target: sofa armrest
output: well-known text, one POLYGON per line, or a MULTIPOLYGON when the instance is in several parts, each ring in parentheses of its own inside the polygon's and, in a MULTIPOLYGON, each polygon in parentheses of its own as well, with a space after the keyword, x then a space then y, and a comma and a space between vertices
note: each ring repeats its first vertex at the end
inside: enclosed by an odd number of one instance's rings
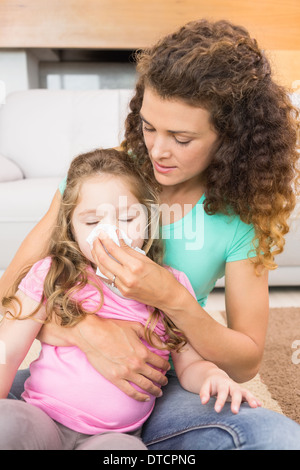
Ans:
POLYGON ((7 158, 2 155, 0 155, 0 183, 5 182, 14 181, 18 180, 23 179, 24 176, 23 173, 17 164, 12 161, 11 159, 7 158))

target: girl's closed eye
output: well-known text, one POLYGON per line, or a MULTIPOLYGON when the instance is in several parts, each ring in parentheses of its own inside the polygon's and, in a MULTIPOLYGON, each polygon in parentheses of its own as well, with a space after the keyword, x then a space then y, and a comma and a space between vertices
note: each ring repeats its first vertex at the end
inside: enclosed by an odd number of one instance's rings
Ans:
POLYGON ((122 218, 119 218, 118 220, 119 222, 128 223, 132 222, 135 218, 136 217, 126 217, 122 218))

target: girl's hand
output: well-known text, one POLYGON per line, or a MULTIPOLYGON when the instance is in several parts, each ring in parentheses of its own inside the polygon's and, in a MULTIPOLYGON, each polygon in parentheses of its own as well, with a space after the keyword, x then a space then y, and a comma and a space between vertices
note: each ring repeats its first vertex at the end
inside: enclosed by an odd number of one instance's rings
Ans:
MULTIPOLYGON (((141 341, 144 335, 144 328, 140 323, 117 320, 102 319, 95 315, 89 315, 73 328, 64 328, 54 323, 44 325, 38 337, 40 341, 56 346, 77 346, 84 352, 91 365, 108 380, 129 396, 139 401, 145 401, 149 399, 149 393, 158 398, 161 394, 161 388, 157 385, 167 385, 167 378, 160 370, 167 371, 170 367, 168 362, 148 349, 141 341), (133 385, 138 386, 141 390, 137 390, 133 385)), ((153 334, 153 340, 160 348, 162 345, 161 341, 153 334)))
POLYGON ((120 247, 109 238, 106 233, 101 232, 98 238, 94 242, 92 253, 95 261, 102 273, 111 280, 115 278, 114 283, 121 293, 126 297, 133 299, 150 306, 156 307, 163 311, 167 311, 167 306, 174 297, 174 292, 178 294, 183 286, 178 282, 170 271, 152 261, 146 256, 138 252, 126 245, 124 241, 120 238, 120 247))
POLYGON ((201 404, 207 404, 211 396, 216 396, 215 411, 220 412, 228 398, 231 398, 231 411, 236 415, 239 411, 241 402, 247 401, 251 408, 255 408, 261 406, 261 402, 248 390, 243 388, 237 383, 230 379, 228 375, 223 371, 219 369, 216 369, 211 372, 204 382, 200 390, 200 394, 201 404))

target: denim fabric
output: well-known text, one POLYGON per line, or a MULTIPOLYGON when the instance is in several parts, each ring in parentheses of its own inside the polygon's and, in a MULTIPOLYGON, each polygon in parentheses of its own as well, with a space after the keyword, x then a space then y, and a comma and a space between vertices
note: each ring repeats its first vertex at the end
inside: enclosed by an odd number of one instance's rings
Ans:
MULTIPOLYGON (((163 388, 163 396, 157 399, 154 411, 143 427, 142 437, 149 450, 296 450, 300 450, 300 425, 280 414, 263 408, 252 409, 246 404, 242 404, 240 411, 236 416, 231 412, 229 402, 220 413, 215 413, 214 408, 214 398, 206 405, 202 405, 199 396, 186 391, 181 387, 174 372, 170 371, 168 375, 168 385, 163 388)), ((24 387, 24 382, 29 374, 28 370, 18 371, 11 390, 10 398, 19 399, 24 387)))
POLYGON ((168 385, 163 388, 163 396, 157 399, 154 411, 143 427, 142 437, 149 450, 232 450, 236 449, 247 450, 274 450, 295 449, 300 450, 300 425, 278 413, 262 408, 251 409, 246 403, 242 404, 240 411, 236 416, 230 411, 230 403, 227 403, 221 413, 216 413, 213 408, 215 400, 211 399, 207 405, 202 405, 199 396, 186 391, 181 387, 174 372, 168 372, 168 385))
POLYGON ((24 383, 29 376, 30 374, 29 369, 22 369, 24 370, 19 370, 16 375, 9 394, 7 398, 14 399, 20 399, 22 394, 24 390, 24 383))

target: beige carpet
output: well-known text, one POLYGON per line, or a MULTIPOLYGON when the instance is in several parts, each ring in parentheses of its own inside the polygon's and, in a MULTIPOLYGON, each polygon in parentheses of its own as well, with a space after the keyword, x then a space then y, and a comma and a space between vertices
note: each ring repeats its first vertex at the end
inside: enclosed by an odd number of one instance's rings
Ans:
MULTIPOLYGON (((300 424, 300 308, 274 308, 270 309, 270 317, 263 359, 259 373, 255 378, 243 385, 251 390, 257 397, 261 399, 264 407, 281 413, 292 419, 300 424)), ((218 312, 213 314, 214 317, 224 324, 224 312, 218 312)))
MULTIPOLYGON (((249 389, 262 401, 264 407, 276 411, 285 415, 294 420, 300 424, 300 308, 278 308, 276 309, 270 309, 270 318, 264 356, 260 371, 255 378, 243 385, 249 389)), ((31 361, 37 357, 40 347, 39 341, 35 341, 24 362, 22 363, 21 368, 27 368, 31 361)), ((213 317, 222 324, 225 324, 225 317, 224 312, 210 312, 213 317)))
POLYGON ((279 308, 275 309, 271 309, 269 326, 264 357, 260 372, 261 379, 268 389, 272 397, 279 405, 283 413, 300 424, 300 308, 279 308))

